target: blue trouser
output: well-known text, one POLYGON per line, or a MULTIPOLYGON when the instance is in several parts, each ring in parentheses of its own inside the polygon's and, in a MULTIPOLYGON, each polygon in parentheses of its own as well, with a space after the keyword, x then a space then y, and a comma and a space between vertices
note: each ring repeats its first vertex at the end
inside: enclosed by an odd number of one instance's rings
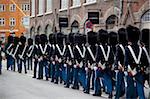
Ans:
POLYGON ((68 86, 69 88, 71 81, 71 66, 67 65, 66 72, 66 86, 68 86))
POLYGON ((13 57, 9 55, 7 59, 7 71, 11 66, 11 70, 14 68, 12 67, 14 64, 14 58, 13 57))
POLYGON ((100 70, 99 69, 95 70, 94 74, 95 73, 94 86, 95 95, 96 94, 98 94, 96 95, 101 94, 101 88, 100 79, 102 76, 102 74, 100 70))
POLYGON ((61 64, 57 62, 55 66, 55 76, 56 82, 57 84, 59 80, 59 76, 61 81, 62 79, 62 73, 61 68, 61 64))
MULTIPOLYGON (((45 69, 45 77, 47 77, 48 79, 49 75, 49 66, 47 61, 45 59, 43 62, 42 60, 42 64, 45 69)), ((43 75, 43 74, 42 73, 42 75, 43 75)))
POLYGON ((113 89, 112 84, 112 79, 111 70, 109 69, 105 69, 103 75, 103 82, 105 87, 105 91, 110 94, 111 94, 113 89))
POLYGON ((68 67, 64 67, 64 63, 62 66, 62 78, 65 83, 67 81, 67 77, 68 67))
POLYGON ((55 66, 52 62, 50 65, 51 70, 50 68, 51 72, 51 81, 54 82, 55 76, 55 66))
POLYGON ((2 72, 2 61, 0 59, 0 75, 2 72))
POLYGON ((32 57, 29 57, 28 60, 28 65, 27 69, 29 70, 30 68, 32 71, 32 57))
POLYGON ((35 60, 34 63, 34 73, 33 77, 36 78, 36 74, 37 70, 38 60, 35 60))
POLYGON ((95 72, 96 71, 92 70, 92 88, 91 86, 92 90, 94 88, 95 80, 95 72))
POLYGON ((25 73, 27 73, 26 66, 26 59, 22 60, 23 59, 19 59, 19 64, 18 65, 19 69, 19 73, 23 72, 22 71, 22 66, 24 62, 24 67, 25 73))
POLYGON ((77 67, 75 68, 73 68, 73 87, 75 88, 79 88, 78 81, 78 74, 79 68, 77 67))
POLYGON ((39 64, 38 77, 39 79, 43 79, 43 62, 41 61, 40 60, 39 64))
POLYGON ((135 80, 134 81, 133 77, 128 75, 127 78, 127 92, 126 97, 127 99, 132 98, 137 98, 138 95, 139 97, 139 99, 145 99, 144 90, 144 79, 143 74, 139 72, 139 74, 138 72, 135 76, 135 80), (135 85, 136 83, 136 87, 135 85))
POLYGON ((124 73, 125 72, 119 71, 117 72, 116 73, 116 81, 117 79, 116 84, 116 94, 115 99, 118 99, 125 94, 125 86, 124 77, 124 73))
POLYGON ((86 72, 86 89, 85 87, 86 92, 88 92, 89 94, 90 89, 90 85, 91 73, 91 69, 88 69, 86 72))
POLYGON ((86 73, 84 67, 83 68, 79 68, 79 74, 78 72, 79 80, 83 88, 86 89, 86 73))

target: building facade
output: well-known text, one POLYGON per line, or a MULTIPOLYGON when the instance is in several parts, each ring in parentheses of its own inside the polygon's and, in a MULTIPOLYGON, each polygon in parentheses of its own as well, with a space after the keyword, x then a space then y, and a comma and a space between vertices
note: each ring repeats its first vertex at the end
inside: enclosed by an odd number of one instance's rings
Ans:
POLYGON ((30 28, 29 33, 30 31, 30 36, 34 36, 36 34, 44 34, 44 33, 48 35, 51 33, 60 31, 66 33, 75 32, 85 33, 86 21, 91 20, 93 24, 93 31, 97 31, 100 29, 106 29, 110 31, 112 30, 116 31, 118 28, 126 26, 130 24, 138 27, 142 29, 142 28, 146 28, 150 27, 150 13, 149 0, 30 0, 31 5, 30 20, 30 28))
POLYGON ((19 36, 26 32, 26 30, 22 23, 23 17, 28 15, 29 17, 30 13, 30 4, 29 0, 0 0, 0 35, 1 39, 3 39, 9 35, 12 35, 19 36))

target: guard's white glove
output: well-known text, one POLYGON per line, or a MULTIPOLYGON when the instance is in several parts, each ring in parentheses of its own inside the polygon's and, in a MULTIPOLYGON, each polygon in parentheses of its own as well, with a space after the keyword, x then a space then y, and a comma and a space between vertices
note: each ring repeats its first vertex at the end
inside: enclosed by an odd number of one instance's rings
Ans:
POLYGON ((67 64, 64 64, 64 67, 67 67, 67 64))
POLYGON ((88 71, 88 69, 89 68, 85 67, 85 71, 88 71))
POLYGON ((129 75, 128 74, 128 72, 126 71, 124 71, 125 76, 129 75))
POLYGON ((98 69, 95 65, 94 67, 94 71, 96 71, 98 69))
POLYGON ((74 65, 74 68, 77 68, 77 65, 74 65))

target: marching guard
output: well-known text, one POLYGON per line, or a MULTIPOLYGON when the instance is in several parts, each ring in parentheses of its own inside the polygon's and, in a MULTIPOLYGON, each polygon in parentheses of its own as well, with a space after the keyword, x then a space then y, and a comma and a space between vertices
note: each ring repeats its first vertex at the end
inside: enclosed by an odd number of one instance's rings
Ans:
POLYGON ((144 90, 144 72, 145 70, 144 63, 147 57, 144 53, 144 52, 141 46, 138 45, 139 38, 140 32, 141 31, 137 28, 129 25, 127 28, 127 32, 129 45, 126 47, 125 52, 125 68, 126 66, 125 70, 127 75, 127 87, 126 98, 128 99, 132 99, 130 98, 134 99, 138 97, 140 99, 145 99, 144 90))
MULTIPOLYGON (((34 60, 34 65, 33 78, 36 78, 37 76, 37 69, 39 62, 39 58, 40 56, 39 55, 40 51, 39 53, 40 48, 39 50, 40 39, 40 35, 36 35, 35 37, 35 41, 33 54, 34 60)), ((39 77, 38 76, 38 78, 39 78, 39 77)))
POLYGON ((114 68, 116 72, 116 85, 115 89, 116 89, 115 99, 119 99, 120 97, 124 96, 125 92, 125 83, 124 68, 125 53, 125 48, 127 45, 127 33, 125 28, 120 28, 118 31, 118 40, 119 42, 116 47, 116 55, 115 66, 114 68))
POLYGON ((32 70, 33 66, 32 67, 33 57, 33 53, 34 49, 33 40, 34 39, 30 38, 28 40, 27 52, 26 50, 27 61, 28 65, 27 63, 27 70, 32 70))

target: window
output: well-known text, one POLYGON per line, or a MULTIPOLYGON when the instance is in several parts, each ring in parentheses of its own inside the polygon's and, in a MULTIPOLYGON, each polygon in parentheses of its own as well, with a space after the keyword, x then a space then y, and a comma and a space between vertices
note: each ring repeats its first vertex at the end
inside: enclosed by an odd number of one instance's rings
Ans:
POLYGON ((47 0, 46 5, 47 5, 46 8, 46 12, 51 12, 52 10, 52 0, 47 0))
POLYGON ((79 6, 80 4, 80 0, 72 0, 72 5, 70 6, 79 6))
POLYGON ((0 4, 0 12, 4 12, 5 10, 5 5, 4 4, 0 4))
POLYGON ((96 0, 85 0, 85 3, 91 3, 96 2, 96 0))
POLYGON ((150 10, 149 10, 144 14, 143 14, 142 18, 142 22, 150 22, 150 10))
POLYGON ((16 25, 16 21, 15 18, 10 18, 10 26, 15 26, 16 25))
POLYGON ((12 12, 16 11, 16 6, 14 4, 10 4, 10 11, 12 12))
POLYGON ((67 9, 68 5, 68 0, 59 0, 61 1, 60 4, 60 9, 67 9))
POLYGON ((44 0, 39 0, 38 5, 38 14, 41 15, 43 14, 44 2, 44 0))
POLYGON ((0 26, 4 26, 5 24, 5 19, 4 18, 0 18, 0 26))
POLYGON ((31 10, 31 16, 35 16, 35 0, 32 0, 31 3, 31 7, 32 5, 31 10))
POLYGON ((28 4, 22 4, 22 10, 25 11, 29 11, 30 9, 30 5, 28 4))

